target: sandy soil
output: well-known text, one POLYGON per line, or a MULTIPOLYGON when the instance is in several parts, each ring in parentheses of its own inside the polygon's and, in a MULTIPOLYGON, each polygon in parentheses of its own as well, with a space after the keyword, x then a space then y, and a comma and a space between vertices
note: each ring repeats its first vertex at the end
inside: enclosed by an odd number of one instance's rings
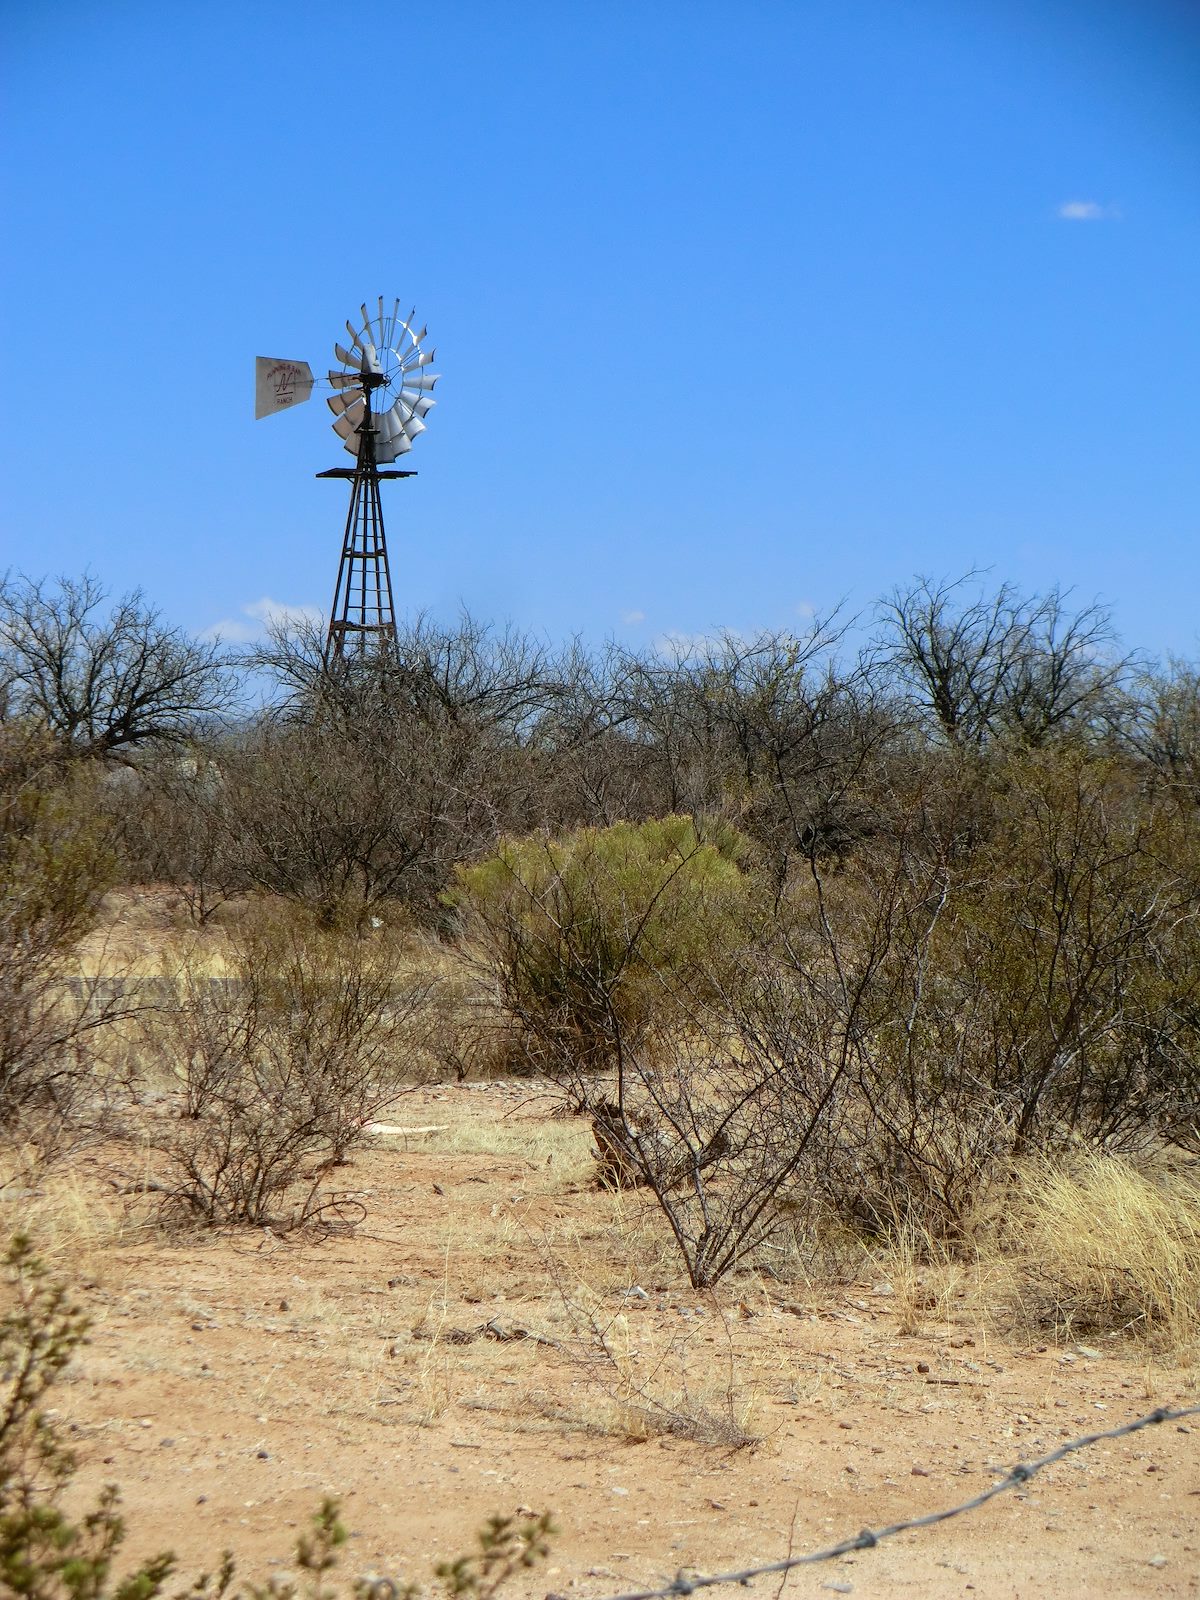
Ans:
MULTIPOLYGON (((337 1181, 362 1195, 370 1214, 355 1232, 326 1238, 125 1232, 94 1249, 79 1289, 95 1326, 57 1401, 81 1455, 80 1485, 121 1484, 135 1554, 173 1547, 188 1574, 233 1545, 247 1574, 273 1571, 324 1494, 338 1495, 352 1529, 345 1569, 427 1578, 431 1559, 460 1554, 489 1512, 552 1508, 560 1528, 549 1563, 510 1588, 510 1594, 604 1596, 668 1580, 681 1568, 712 1572, 776 1559, 969 1498, 1021 1460, 1162 1405, 1196 1401, 1195 1375, 1152 1365, 1130 1345, 1022 1347, 997 1341, 952 1294, 929 1306, 914 1332, 912 1294, 874 1275, 832 1288, 747 1278, 712 1297, 688 1289, 657 1216, 640 1198, 599 1193, 590 1183, 587 1130, 551 1116, 524 1084, 424 1090, 396 1108, 397 1123, 440 1131, 378 1135, 337 1181), (616 1360, 604 1357, 595 1329, 602 1328, 616 1360), (736 1447, 739 1427, 759 1442, 736 1447)), ((921 1597, 1200 1594, 1200 1418, 1090 1448, 971 1515, 787 1577, 783 1593, 921 1597)), ((754 1587, 778 1594, 776 1577, 754 1587)))

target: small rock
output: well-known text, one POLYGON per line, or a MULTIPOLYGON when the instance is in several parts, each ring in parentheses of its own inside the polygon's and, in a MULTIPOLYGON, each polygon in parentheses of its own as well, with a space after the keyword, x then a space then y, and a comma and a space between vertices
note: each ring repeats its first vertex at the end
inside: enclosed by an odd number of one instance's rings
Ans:
POLYGON ((1157 1554, 1150 1558, 1148 1564, 1154 1568, 1161 1568, 1167 1566, 1167 1558, 1161 1554, 1157 1554))
POLYGON ((1102 1353, 1094 1347, 1080 1344, 1076 1346, 1077 1353, 1087 1358, 1094 1359, 1099 1359, 1102 1353))
POLYGON ((261 1449, 256 1452, 257 1459, 262 1460, 270 1460, 269 1452, 265 1449, 261 1449))
POLYGON ((919 1374, 928 1374, 931 1369, 929 1364, 923 1361, 917 1363, 916 1370, 919 1374))
POLYGON ((168 1437, 160 1440, 160 1448, 172 1448, 175 1444, 175 1439, 168 1437))
POLYGON ((642 1287, 636 1285, 624 1291, 624 1298, 640 1300, 646 1301, 650 1298, 649 1293, 642 1287))
POLYGON ((926 1468, 916 1465, 911 1468, 911 1476, 926 1477, 930 1475, 926 1468))
POLYGON ((853 1592, 853 1586, 851 1583, 834 1580, 823 1582, 822 1587, 825 1590, 841 1594, 849 1594, 853 1592))

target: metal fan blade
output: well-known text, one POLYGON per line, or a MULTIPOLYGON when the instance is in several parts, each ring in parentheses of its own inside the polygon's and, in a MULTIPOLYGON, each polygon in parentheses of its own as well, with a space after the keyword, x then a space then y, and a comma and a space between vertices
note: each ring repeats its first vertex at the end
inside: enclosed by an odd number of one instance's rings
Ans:
POLYGON ((431 391, 439 380, 441 374, 428 374, 414 375, 410 377, 406 374, 401 393, 405 399, 415 400, 420 391, 431 391))
POLYGON ((333 426, 336 433, 346 441, 356 436, 355 426, 348 416, 344 415, 334 421, 333 426))
POLYGON ((337 418, 333 425, 341 433, 340 423, 344 420, 353 430, 361 422, 364 411, 364 401, 361 395, 347 397, 340 395, 328 397, 327 403, 337 418))
POLYGON ((395 417, 394 410, 382 413, 375 419, 375 429, 379 438, 386 442, 390 442, 402 428, 402 423, 395 417))
POLYGON ((412 416, 404 425, 403 431, 410 440, 414 439, 421 433, 427 430, 427 424, 417 416, 412 416))
POLYGON ((335 415, 350 411, 363 403, 363 394, 361 390, 344 390, 327 397, 327 405, 335 415))
POLYGON ((377 437, 376 450, 377 461, 381 463, 387 463, 395 460, 397 456, 406 453, 412 446, 403 431, 399 429, 389 435, 377 437))
POLYGON ((361 372, 350 372, 346 373, 329 370, 328 379, 332 387, 339 389, 345 389, 359 386, 361 381, 361 372))
POLYGON ((436 351, 432 348, 428 351, 418 351, 415 347, 407 352, 402 361, 401 365, 406 372, 415 371, 422 367, 432 364, 435 358, 436 351))
POLYGON ((343 363, 344 366, 351 367, 357 367, 360 358, 349 350, 346 349, 340 344, 335 343, 335 358, 343 363))
POLYGON ((397 401, 395 408, 405 422, 414 415, 423 418, 432 410, 437 403, 431 396, 422 396, 413 402, 402 398, 397 401))

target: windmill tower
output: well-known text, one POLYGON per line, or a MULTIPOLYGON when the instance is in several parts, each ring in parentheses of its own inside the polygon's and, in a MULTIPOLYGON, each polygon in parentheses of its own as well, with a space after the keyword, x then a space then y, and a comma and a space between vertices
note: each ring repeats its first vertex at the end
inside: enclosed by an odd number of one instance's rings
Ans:
MULTIPOLYGON (((375 658, 395 650, 396 625, 380 488, 381 482, 416 476, 414 472, 394 468, 392 464, 410 450, 435 402, 431 394, 439 376, 428 371, 435 352, 421 348, 428 329, 415 327, 415 312, 401 320, 398 299, 389 315, 380 296, 376 314, 361 305, 361 326, 346 322, 349 345, 335 344, 334 354, 341 367, 328 371, 333 427, 356 462, 353 467, 336 467, 317 474, 320 478, 349 480, 350 499, 324 650, 325 664, 375 658)), ((256 416, 267 415, 309 398, 315 381, 307 364, 258 358, 256 365, 256 416)))

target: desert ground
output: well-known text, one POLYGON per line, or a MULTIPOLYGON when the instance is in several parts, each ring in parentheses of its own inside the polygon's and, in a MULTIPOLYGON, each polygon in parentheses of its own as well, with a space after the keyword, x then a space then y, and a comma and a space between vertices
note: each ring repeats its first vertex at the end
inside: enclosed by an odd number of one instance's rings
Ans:
MULTIPOLYGON (((367 1207, 365 1220, 300 1233, 164 1231, 139 1210, 147 1197, 112 1200, 111 1152, 93 1148, 38 1194, 0 1198, 5 1227, 30 1226, 93 1319, 90 1337, 55 1396, 80 1458, 79 1504, 109 1481, 122 1487, 131 1558, 171 1547, 188 1576, 232 1547, 246 1576, 283 1571, 296 1535, 326 1494, 338 1496, 351 1534, 343 1570, 426 1580, 432 1562, 464 1552, 489 1513, 552 1510, 558 1530, 547 1562, 509 1584, 510 1594, 606 1596, 669 1582, 679 1570, 713 1573, 777 1560, 968 1499, 1009 1470, 1075 1436, 1197 1399, 1196 1376, 1119 1337, 1088 1344, 1002 1334, 985 1313, 970 1271, 863 1254, 819 1275, 742 1273, 708 1294, 690 1289, 652 1199, 597 1187, 588 1124, 560 1114, 548 1085, 515 1080, 425 1088, 404 1096, 335 1182, 367 1207)), ((826 1564, 758 1581, 759 1593, 906 1596, 1192 1595, 1200 1590, 1200 1418, 1162 1425, 1076 1454, 971 1514, 826 1564)))

